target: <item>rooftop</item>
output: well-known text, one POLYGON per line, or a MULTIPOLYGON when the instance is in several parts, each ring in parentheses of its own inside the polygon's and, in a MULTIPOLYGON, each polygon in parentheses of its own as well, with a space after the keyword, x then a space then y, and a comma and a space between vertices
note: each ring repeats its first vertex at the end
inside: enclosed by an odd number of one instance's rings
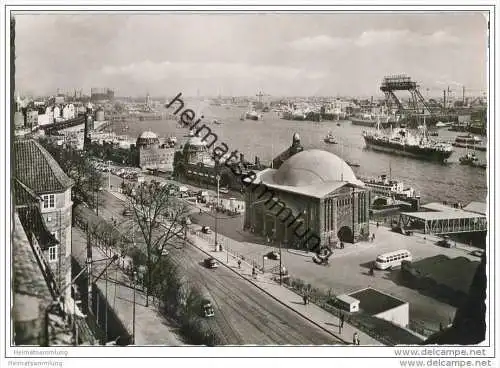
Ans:
POLYGON ((476 270, 480 262, 476 261, 472 261, 464 257, 450 258, 444 255, 435 255, 437 256, 427 258, 413 262, 411 266, 420 276, 434 280, 439 285, 445 286, 453 290, 468 294, 476 270), (460 269, 460 273, 456 271, 460 269))
POLYGON ((484 202, 477 202, 475 201, 468 204, 468 205, 463 208, 463 210, 470 212, 486 215, 486 203, 484 202))
POLYGON ((14 213, 14 229, 12 241, 13 283, 14 292, 51 300, 51 294, 35 256, 30 243, 19 218, 18 213, 14 213))
POLYGON ((420 207, 431 211, 426 212, 420 212, 402 213, 405 215, 424 220, 437 220, 455 218, 453 219, 468 218, 485 218, 486 216, 482 214, 458 208, 454 208, 440 203, 433 202, 428 204, 423 205, 420 207))
POLYGON ((349 294, 349 296, 360 301, 360 309, 369 314, 373 316, 378 314, 405 304, 406 302, 379 291, 372 288, 368 288, 349 294))
POLYGON ((63 192, 70 188, 74 183, 63 171, 56 161, 39 143, 32 139, 19 139, 14 142, 14 150, 13 154, 14 162, 14 176, 27 187, 37 194, 63 192))

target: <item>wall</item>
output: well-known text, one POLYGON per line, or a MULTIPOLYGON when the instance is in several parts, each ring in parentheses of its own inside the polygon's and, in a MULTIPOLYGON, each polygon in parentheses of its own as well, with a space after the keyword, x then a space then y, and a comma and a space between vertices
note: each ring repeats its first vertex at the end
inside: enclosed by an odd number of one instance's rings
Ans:
POLYGON ((405 303, 395 308, 385 311, 373 316, 378 318, 383 319, 392 323, 406 328, 409 323, 409 303, 405 303))
POLYGON ((149 148, 139 148, 139 166, 142 168, 148 167, 153 168, 158 166, 166 170, 173 171, 173 165, 175 150, 174 148, 165 148, 151 147, 149 148))
MULTIPOLYGON (((65 285, 71 281, 71 240, 72 234, 71 230, 72 212, 71 187, 64 192, 60 193, 55 193, 55 200, 56 208, 52 209, 43 209, 43 205, 41 202, 40 206, 43 218, 48 230, 52 233, 56 233, 56 237, 59 241, 59 253, 58 260, 53 262, 49 262, 51 268, 56 278, 56 281, 60 287, 65 285)), ((44 255, 49 261, 49 251, 45 250, 44 255)), ((70 292, 70 287, 65 291, 69 296, 70 292)))

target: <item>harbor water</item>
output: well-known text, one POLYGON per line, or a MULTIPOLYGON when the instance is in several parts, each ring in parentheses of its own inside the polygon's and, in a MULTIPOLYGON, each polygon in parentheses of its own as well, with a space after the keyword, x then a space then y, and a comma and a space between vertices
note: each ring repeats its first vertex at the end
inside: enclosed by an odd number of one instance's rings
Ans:
MULTIPOLYGON (((276 112, 263 112, 263 120, 240 120, 240 116, 245 112, 246 108, 231 106, 214 106, 206 104, 201 108, 194 102, 185 101, 185 107, 195 110, 198 117, 203 115, 209 127, 218 137, 218 143, 226 143, 231 151, 235 150, 244 154, 246 159, 251 162, 258 155, 263 163, 268 162, 275 156, 290 146, 293 133, 298 132, 305 149, 317 148, 329 151, 350 162, 359 164, 361 167, 353 167, 354 174, 364 177, 374 177, 391 172, 392 178, 402 181, 408 186, 413 186, 421 196, 423 203, 434 201, 466 204, 472 201, 487 201, 487 170, 476 167, 459 165, 459 157, 465 154, 466 149, 455 147, 452 155, 445 164, 373 151, 366 148, 362 135, 363 130, 372 129, 365 127, 352 125, 350 121, 326 121, 320 122, 281 120, 276 112), (323 140, 330 130, 337 139, 337 144, 325 144, 323 140), (221 124, 212 124, 214 119, 218 120, 221 124)), ((111 128, 116 134, 126 134, 135 139, 142 131, 151 130, 161 137, 176 136, 181 146, 188 138, 188 129, 180 126, 173 120, 114 122, 111 128)), ((439 130, 439 136, 432 139, 454 142, 456 136, 464 133, 451 132, 445 128, 439 130)), ((488 152, 475 152, 481 162, 486 162, 488 152)), ((487 138, 482 136, 484 144, 487 138)))

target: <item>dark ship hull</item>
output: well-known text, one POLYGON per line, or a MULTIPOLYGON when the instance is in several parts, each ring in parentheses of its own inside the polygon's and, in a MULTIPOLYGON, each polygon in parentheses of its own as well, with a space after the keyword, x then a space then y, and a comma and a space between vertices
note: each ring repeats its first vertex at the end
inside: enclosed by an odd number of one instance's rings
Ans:
POLYGON ((444 151, 429 147, 423 147, 415 145, 406 145, 395 142, 383 141, 370 136, 364 136, 366 146, 374 150, 423 159, 433 161, 445 162, 451 155, 453 151, 444 151))
MULTIPOLYGON (((349 119, 353 125, 363 126, 368 127, 376 127, 377 125, 377 121, 375 120, 362 119, 360 118, 350 117, 349 119)), ((389 128, 391 125, 394 126, 398 124, 395 122, 380 122, 380 127, 383 128, 389 128)))

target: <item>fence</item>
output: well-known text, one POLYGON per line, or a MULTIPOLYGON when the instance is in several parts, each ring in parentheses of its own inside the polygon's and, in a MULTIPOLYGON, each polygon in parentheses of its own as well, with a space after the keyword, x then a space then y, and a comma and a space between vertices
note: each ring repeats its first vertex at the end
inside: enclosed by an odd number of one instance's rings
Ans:
MULTIPOLYGON (((382 324, 390 324, 390 323, 362 313, 358 314, 352 314, 335 306, 336 297, 332 293, 330 290, 326 293, 319 289, 313 287, 300 279, 293 278, 284 279, 284 285, 298 294, 302 296, 307 295, 312 302, 326 311, 340 318, 341 314, 344 315, 345 321, 354 327, 364 332, 370 336, 386 345, 391 346, 398 344, 400 341, 395 341, 389 336, 385 334, 383 335, 378 331, 383 330, 376 327, 382 324)), ((279 283, 279 277, 275 276, 273 280, 279 283)))

